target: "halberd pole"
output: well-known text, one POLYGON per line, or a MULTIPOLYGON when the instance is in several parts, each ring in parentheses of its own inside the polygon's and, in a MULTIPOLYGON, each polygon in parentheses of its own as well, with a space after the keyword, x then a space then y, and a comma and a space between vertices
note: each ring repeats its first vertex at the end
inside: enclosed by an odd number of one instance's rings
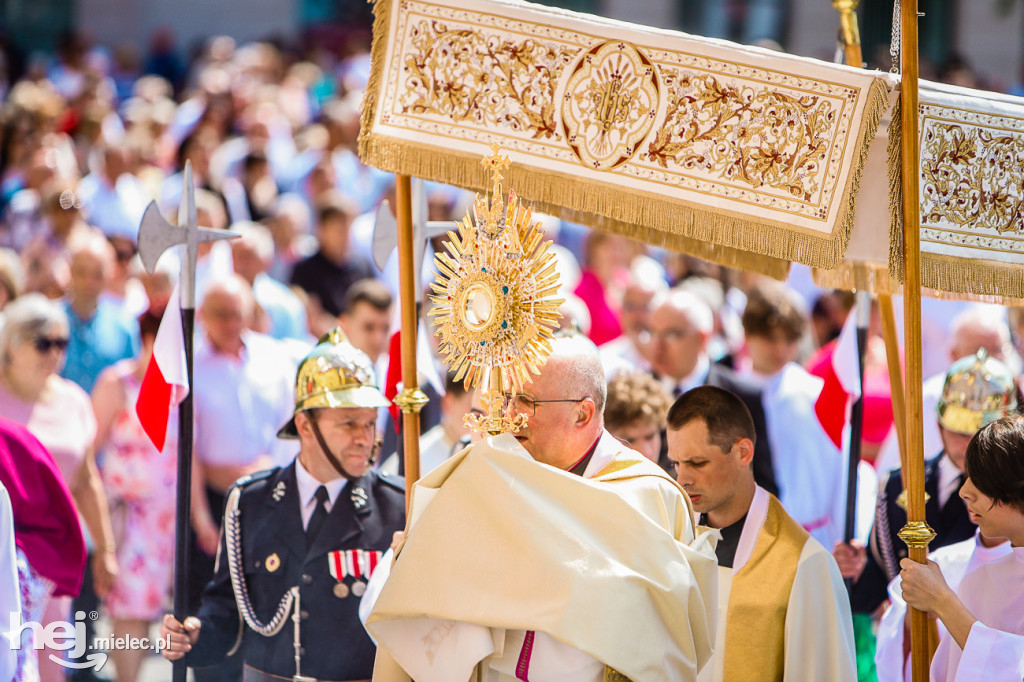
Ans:
MULTIPOLYGON (((169 248, 179 245, 185 246, 181 255, 181 274, 179 283, 181 320, 189 391, 178 407, 179 421, 176 504, 175 549, 173 580, 173 614, 175 619, 183 623, 188 614, 188 557, 190 541, 191 476, 193 448, 193 342, 195 311, 195 269, 199 243, 238 237, 237 233, 198 227, 191 164, 187 162, 183 172, 183 186, 177 226, 172 225, 163 218, 155 202, 148 206, 142 218, 139 233, 139 253, 145 269, 152 274, 161 255, 169 248)), ((186 682, 187 666, 183 657, 173 663, 172 682, 186 682)), ((165 311, 165 315, 175 312, 165 311)))

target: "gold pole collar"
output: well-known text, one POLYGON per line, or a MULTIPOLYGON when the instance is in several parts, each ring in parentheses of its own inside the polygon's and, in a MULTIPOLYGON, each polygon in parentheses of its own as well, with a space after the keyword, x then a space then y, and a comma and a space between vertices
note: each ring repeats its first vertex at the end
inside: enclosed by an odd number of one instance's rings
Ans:
POLYGON ((935 538, 936 534, 932 528, 924 521, 913 521, 908 523, 899 531, 898 535, 907 545, 911 549, 927 549, 931 541, 935 538))
POLYGON ((399 393, 393 400, 394 404, 400 408, 403 413, 419 413, 423 406, 429 402, 429 399, 425 393, 418 388, 408 388, 399 393))

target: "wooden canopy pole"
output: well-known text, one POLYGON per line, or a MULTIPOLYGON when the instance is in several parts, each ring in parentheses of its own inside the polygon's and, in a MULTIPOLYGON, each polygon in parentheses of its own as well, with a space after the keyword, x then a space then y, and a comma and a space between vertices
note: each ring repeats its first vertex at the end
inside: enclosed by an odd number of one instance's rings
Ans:
MULTIPOLYGON (((903 477, 907 495, 907 523, 898 535, 908 544, 910 558, 920 563, 927 562, 927 548, 935 534, 925 521, 922 386, 923 382, 921 337, 920 230, 918 106, 918 0, 902 0, 900 18, 901 90, 902 204, 904 247, 904 270, 903 274, 906 371, 905 393, 906 399, 906 460, 903 477)), ((927 613, 911 608, 909 612, 911 623, 911 657, 914 682, 928 681, 930 657, 927 613)))
POLYGON ((420 410, 429 400, 419 388, 416 361, 416 348, 418 325, 418 312, 416 306, 415 287, 419 285, 414 263, 414 247, 411 192, 411 178, 407 175, 396 174, 396 198, 397 242, 399 262, 399 297, 401 308, 401 354, 403 390, 395 397, 394 402, 402 411, 402 429, 404 460, 404 471, 406 482, 406 510, 408 515, 412 484, 420 478, 420 457, 419 448, 420 426, 420 410))
POLYGON ((899 350, 892 296, 888 294, 880 294, 878 298, 885 346, 893 409, 894 424, 898 442, 901 470, 906 471, 907 461, 905 391, 902 373, 902 367, 899 361, 899 350))

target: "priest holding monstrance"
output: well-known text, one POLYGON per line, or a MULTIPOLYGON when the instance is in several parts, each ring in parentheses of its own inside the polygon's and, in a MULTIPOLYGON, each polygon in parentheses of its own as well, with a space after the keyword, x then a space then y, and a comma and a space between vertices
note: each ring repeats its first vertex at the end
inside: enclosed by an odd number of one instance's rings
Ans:
POLYGON ((467 216, 437 261, 440 274, 432 295, 443 348, 457 377, 484 388, 488 415, 473 422, 492 436, 457 454, 416 484, 407 534, 367 624, 379 647, 374 680, 462 681, 600 682, 604 680, 693 680, 711 653, 716 598, 714 550, 707 533, 699 534, 687 496, 660 468, 604 431, 605 378, 595 347, 583 337, 550 338, 557 314, 557 277, 543 236, 514 192, 503 202, 499 174, 509 161, 496 154, 485 162, 494 173, 491 203, 476 199, 474 221, 467 216))

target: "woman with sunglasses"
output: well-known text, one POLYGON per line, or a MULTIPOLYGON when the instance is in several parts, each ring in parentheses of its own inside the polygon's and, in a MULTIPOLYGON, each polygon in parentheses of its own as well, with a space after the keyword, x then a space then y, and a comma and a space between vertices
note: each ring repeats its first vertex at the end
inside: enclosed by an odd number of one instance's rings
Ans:
MULTIPOLYGON (((5 308, 5 322, 0 331, 0 415, 24 425, 49 450, 71 492, 77 509, 94 542, 92 566, 96 591, 102 597, 109 589, 118 570, 113 535, 104 490, 98 473, 93 446, 97 428, 90 398, 80 387, 58 375, 67 347, 69 330, 67 318, 60 305, 38 294, 30 294, 17 299, 5 308)), ((71 620, 70 595, 56 592, 51 599, 45 593, 42 600, 47 602, 43 623, 71 620)), ((40 656, 40 672, 42 681, 64 679, 64 670, 45 656, 40 656)))

